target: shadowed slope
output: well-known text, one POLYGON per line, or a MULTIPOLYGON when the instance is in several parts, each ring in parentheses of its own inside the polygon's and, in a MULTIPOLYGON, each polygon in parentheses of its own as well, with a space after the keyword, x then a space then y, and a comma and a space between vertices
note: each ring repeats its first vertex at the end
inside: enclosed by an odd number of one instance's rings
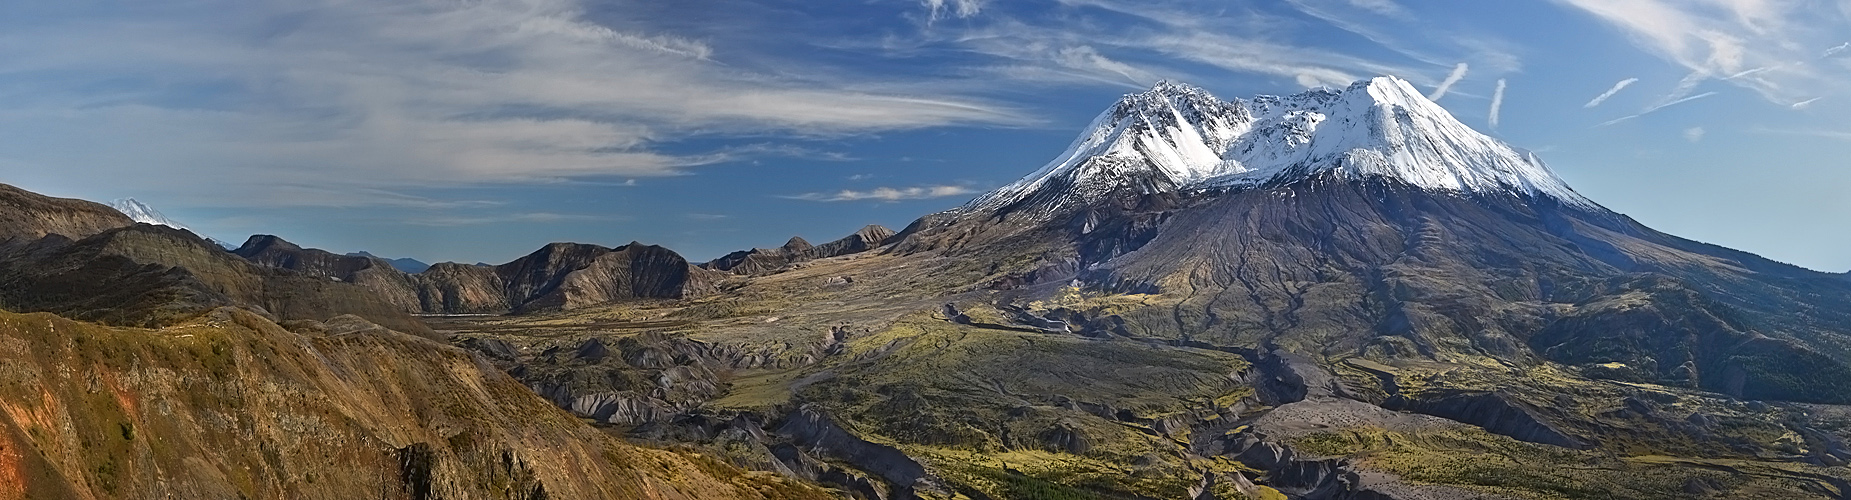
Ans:
POLYGON ((0 298, 9 309, 20 311, 49 311, 70 317, 111 324, 155 327, 182 321, 219 306, 236 305, 256 307, 282 320, 300 319, 323 320, 344 314, 355 314, 395 329, 423 335, 436 335, 420 322, 363 287, 296 272, 253 265, 186 231, 162 226, 140 224, 104 232, 75 242, 54 236, 16 250, 0 263, 0 298))

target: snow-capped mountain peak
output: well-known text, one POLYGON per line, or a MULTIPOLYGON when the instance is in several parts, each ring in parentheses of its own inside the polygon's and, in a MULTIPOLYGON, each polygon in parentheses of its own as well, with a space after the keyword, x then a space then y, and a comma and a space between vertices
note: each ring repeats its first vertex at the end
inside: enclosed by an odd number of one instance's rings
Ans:
POLYGON ((187 227, 168 218, 153 208, 132 198, 124 198, 111 201, 111 207, 126 215, 135 222, 167 226, 178 229, 188 229, 187 227))
POLYGON ((1142 193, 1256 185, 1304 178, 1326 171, 1353 178, 1388 177, 1428 190, 1478 194, 1506 194, 1553 198, 1570 205, 1593 209, 1598 206, 1573 191, 1532 154, 1472 130, 1399 77, 1378 77, 1338 89, 1317 89, 1290 96, 1258 96, 1250 100, 1223 101, 1196 87, 1165 81, 1145 92, 1127 95, 1105 113, 1059 158, 1023 179, 973 200, 965 209, 993 209, 1019 205, 1045 214, 1090 202, 1108 194, 1129 189, 1142 193))

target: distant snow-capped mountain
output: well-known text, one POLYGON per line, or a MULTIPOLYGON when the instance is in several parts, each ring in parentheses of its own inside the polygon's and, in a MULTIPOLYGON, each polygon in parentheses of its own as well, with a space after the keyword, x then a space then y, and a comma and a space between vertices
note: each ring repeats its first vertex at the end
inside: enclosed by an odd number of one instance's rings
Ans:
POLYGON ((1127 189, 1143 194, 1207 188, 1248 186, 1301 179, 1328 172, 1351 178, 1392 178, 1423 189, 1474 194, 1506 194, 1552 198, 1568 205, 1592 209, 1598 206, 1570 188, 1534 155, 1472 130, 1398 77, 1377 77, 1340 89, 1317 89, 1290 96, 1259 96, 1249 100, 1224 101, 1195 86, 1163 81, 1147 92, 1127 95, 1096 120, 1065 153, 1030 176, 971 201, 966 210, 992 210, 1007 207, 1047 212, 1083 205, 1109 193, 1127 189))
MULTIPOLYGON (((171 219, 152 207, 133 198, 123 198, 111 201, 110 206, 128 217, 135 222, 166 226, 178 229, 192 231, 192 229, 171 219)), ((235 249, 237 246, 215 238, 203 237, 208 241, 228 250, 235 249)))
POLYGON ((135 222, 167 226, 178 229, 190 229, 185 226, 170 219, 157 210, 133 198, 123 198, 112 201, 110 206, 126 215, 135 222))

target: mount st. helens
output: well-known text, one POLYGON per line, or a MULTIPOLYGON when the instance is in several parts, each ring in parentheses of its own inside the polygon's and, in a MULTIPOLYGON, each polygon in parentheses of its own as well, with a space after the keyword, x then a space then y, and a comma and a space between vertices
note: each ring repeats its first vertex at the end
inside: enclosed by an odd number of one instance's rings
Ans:
POLYGON ((1102 292, 1182 294, 1177 304, 1135 321, 1150 335, 1309 351, 1450 360, 1483 357, 1522 362, 1623 363, 1643 379, 1750 397, 1851 403, 1851 390, 1804 374, 1851 375, 1844 334, 1851 330, 1851 296, 1831 276, 1659 233, 1600 207, 1570 189, 1532 155, 1472 131, 1398 79, 1378 78, 1338 91, 1314 91, 1290 97, 1224 102, 1191 87, 1169 84, 1121 100, 1064 156, 1030 176, 954 210, 922 219, 904 232, 895 250, 983 254, 1033 249, 1043 255, 992 284, 998 287, 1077 282, 1102 292), (1656 335, 1696 329, 1714 337, 1656 335))
POLYGON ((1422 189, 1477 194, 1510 194, 1528 197, 1545 196, 1583 208, 1598 208, 1550 172, 1536 156, 1471 130, 1402 80, 1384 77, 1363 82, 1344 90, 1318 90, 1287 97, 1262 96, 1250 101, 1222 101, 1198 88, 1164 81, 1146 93, 1129 95, 1104 114, 1061 157, 1022 180, 977 198, 963 210, 977 212, 1022 212, 1031 207, 1044 211, 1091 205, 1126 191, 1144 194, 1288 183, 1326 172, 1347 179, 1391 178, 1422 189))
POLYGON ((1851 456, 1842 403, 1851 402, 1851 287, 1841 278, 1659 233, 1576 194, 1535 156, 1468 128, 1398 79, 1377 78, 1344 88, 1226 102, 1187 85, 1163 84, 1112 105, 1062 156, 1021 180, 947 212, 925 216, 872 250, 784 265, 778 256, 806 254, 807 242, 745 252, 708 264, 748 276, 688 301, 623 304, 540 318, 441 326, 561 404, 592 418, 637 426, 635 437, 732 449, 740 415, 805 451, 757 462, 795 468, 814 454, 868 473, 897 495, 1011 498, 1043 486, 1079 496, 1267 495, 1266 487, 1304 498, 1622 497, 1665 498, 1727 494, 1834 497, 1848 489, 1839 464, 1851 456), (564 321, 574 325, 542 336, 508 333, 564 321))
MULTIPOLYGON (((661 247, 556 243, 501 267, 440 264, 418 275, 398 272, 380 260, 302 249, 274 237, 254 237, 230 259, 368 294, 397 312, 517 312, 503 317, 428 317, 437 331, 555 404, 636 441, 698 450, 738 466, 823 484, 856 498, 1613 498, 1840 498, 1850 491, 1851 281, 1656 232, 1577 194, 1531 154, 1469 129, 1398 78, 1381 78, 1290 96, 1223 101, 1195 87, 1167 83, 1120 100, 1048 166, 961 207, 921 218, 896 235, 873 226, 834 243, 746 250, 698 266, 661 247)), ((54 226, 93 236, 113 229, 109 215, 72 203, 66 216, 0 214, 41 225, 10 228, 7 237, 26 242, 54 226)), ((297 335, 354 330, 349 317, 293 323, 297 335)), ((46 310, 75 315, 108 309, 99 302, 46 310)), ((146 260, 160 251, 109 252, 146 260)), ((228 297, 233 304, 264 313, 262 305, 228 297)))

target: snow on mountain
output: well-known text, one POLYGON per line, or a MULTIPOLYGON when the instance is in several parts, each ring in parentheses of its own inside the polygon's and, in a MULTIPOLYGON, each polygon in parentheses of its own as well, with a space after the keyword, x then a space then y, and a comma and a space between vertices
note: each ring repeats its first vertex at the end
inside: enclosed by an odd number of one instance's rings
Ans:
POLYGON ((190 229, 168 218, 153 208, 132 198, 124 198, 112 201, 110 206, 126 215, 135 222, 167 226, 178 229, 190 229))
POLYGON ((1340 90, 1318 89, 1286 97, 1258 96, 1251 100, 1221 101, 1198 87, 1162 81, 1148 92, 1127 95, 1105 113, 1060 157, 1027 177, 972 201, 965 210, 985 210, 1024 204, 1046 213, 1086 203, 1108 193, 1127 188, 1146 193, 1247 186, 1300 179, 1322 172, 1333 172, 1351 178, 1390 177, 1424 189, 1475 194, 1508 194, 1553 198, 1566 204, 1591 209, 1599 207, 1572 190, 1535 155, 1474 131, 1398 77, 1377 77, 1340 90))

